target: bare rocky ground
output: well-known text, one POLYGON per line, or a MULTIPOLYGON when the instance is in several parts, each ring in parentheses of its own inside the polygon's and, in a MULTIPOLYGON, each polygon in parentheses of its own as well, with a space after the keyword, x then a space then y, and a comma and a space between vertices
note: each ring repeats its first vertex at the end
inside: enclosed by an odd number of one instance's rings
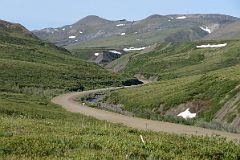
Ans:
POLYGON ((117 105, 104 102, 104 99, 107 93, 105 92, 99 92, 101 93, 96 93, 88 95, 82 98, 81 103, 89 104, 91 108, 92 107, 93 107, 103 110, 115 112, 123 115, 130 116, 134 116, 134 113, 127 111, 123 110, 123 105, 119 104, 117 104, 117 105))

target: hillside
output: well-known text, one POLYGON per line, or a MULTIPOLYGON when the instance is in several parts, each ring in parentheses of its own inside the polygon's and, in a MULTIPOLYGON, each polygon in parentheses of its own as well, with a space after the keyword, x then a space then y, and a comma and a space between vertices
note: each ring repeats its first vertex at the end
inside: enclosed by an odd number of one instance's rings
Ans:
POLYGON ((212 138, 191 136, 184 136, 146 131, 141 131, 106 122, 98 120, 78 114, 73 114, 65 111, 59 106, 54 105, 50 103, 44 98, 38 96, 19 94, 7 94, 1 91, 0 96, 0 159, 8 159, 29 160, 33 159, 40 160, 44 159, 48 160, 69 159, 124 159, 150 159, 160 157, 164 159, 211 159, 215 158, 232 159, 238 159, 240 151, 239 145, 234 142, 228 142, 224 139, 216 137, 212 138), (141 135, 146 143, 141 142, 141 135))
POLYGON ((136 47, 140 46, 144 46, 158 42, 169 41, 181 41, 201 39, 206 36, 228 24, 233 23, 240 20, 234 17, 224 15, 208 14, 203 15, 196 14, 194 15, 168 15, 164 16, 158 15, 153 15, 146 18, 142 20, 136 21, 132 21, 122 20, 112 21, 108 20, 95 16, 88 16, 77 22, 71 25, 67 25, 62 27, 56 28, 48 28, 32 32, 40 38, 55 44, 59 46, 67 46, 68 49, 76 48, 93 47, 115 47, 132 46, 136 47))
POLYGON ((70 90, 77 90, 109 86, 121 85, 124 80, 121 76, 111 73, 93 63, 86 62, 73 57, 69 52, 64 49, 55 46, 41 41, 20 25, 1 21, 0 38, 0 81, 1 85, 0 89, 3 91, 9 91, 14 90, 17 88, 21 90, 25 88, 39 88, 53 90, 51 89, 70 90))
POLYGON ((201 74, 231 66, 239 64, 239 60, 240 40, 229 40, 227 41, 199 41, 191 42, 169 43, 160 43, 157 48, 153 51, 145 54, 136 54, 130 58, 130 60, 123 72, 127 73, 132 75, 139 74, 143 75, 148 78, 151 77, 155 77, 159 80, 169 79, 195 75, 201 74), (217 48, 197 48, 197 46, 208 44, 223 44, 227 42, 227 47, 217 48))
POLYGON ((158 133, 147 131, 141 131, 124 127, 118 124, 113 124, 77 114, 68 113, 60 107, 50 103, 49 99, 54 95, 62 92, 121 85, 129 76, 122 77, 117 74, 110 73, 93 63, 85 62, 74 57, 66 50, 44 42, 38 39, 22 26, 4 21, 0 21, 0 108, 0 159, 24 160, 59 159, 153 159, 157 158, 170 159, 217 159, 221 158, 226 159, 238 159, 240 151, 239 145, 234 142, 229 142, 224 139, 217 137, 210 138, 206 137, 186 136, 158 133))
POLYGON ((218 30, 217 30, 211 34, 205 37, 205 39, 240 39, 240 23, 239 21, 237 22, 231 23, 223 26, 223 27, 218 30))
POLYGON ((195 125, 199 125, 205 127, 223 129, 236 132, 237 130, 240 131, 239 93, 240 77, 240 40, 232 40, 230 41, 204 41, 173 43, 165 43, 159 44, 157 48, 153 51, 148 53, 142 54, 135 53, 130 56, 128 64, 121 72, 125 74, 144 77, 147 79, 158 79, 159 82, 157 82, 139 87, 120 90, 108 93, 103 102, 111 104, 119 104, 123 110, 128 111, 137 116, 148 118, 195 125), (189 108, 191 113, 196 113, 197 117, 191 120, 187 120, 177 117, 180 113, 184 111, 189 108), (211 48, 196 48, 199 46, 210 44, 223 44, 227 45, 223 47, 211 48))

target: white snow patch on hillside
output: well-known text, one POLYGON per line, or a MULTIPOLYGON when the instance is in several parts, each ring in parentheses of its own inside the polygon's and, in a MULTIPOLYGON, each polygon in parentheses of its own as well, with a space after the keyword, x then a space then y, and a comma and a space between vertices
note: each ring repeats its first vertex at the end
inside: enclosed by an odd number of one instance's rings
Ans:
POLYGON ((119 24, 115 26, 119 27, 122 27, 126 25, 127 24, 119 24))
POLYGON ((122 53, 118 51, 114 50, 110 50, 109 52, 121 55, 122 53))
POLYGON ((84 32, 80 31, 78 32, 81 34, 84 32))
POLYGON ((187 109, 183 112, 179 113, 181 114, 176 115, 185 119, 191 119, 195 117, 196 117, 196 113, 191 113, 189 110, 191 109, 189 108, 187 109))
POLYGON ((75 36, 69 36, 69 39, 75 39, 77 37, 75 36))
POLYGON ((61 29, 64 31, 65 31, 65 28, 61 29))
POLYGON ((78 42, 78 40, 75 40, 75 42, 78 42))
POLYGON ((170 22, 172 20, 169 19, 168 21, 170 22))
POLYGON ((181 17, 179 17, 175 18, 180 20, 181 19, 186 19, 188 17, 184 16, 179 16, 181 17))
POLYGON ((200 26, 201 29, 209 33, 210 34, 212 32, 211 29, 206 26, 200 26))
POLYGON ((134 34, 138 34, 138 32, 134 32, 134 34))
POLYGON ((94 53, 95 56, 99 56, 101 54, 99 53, 94 53))
POLYGON ((204 45, 196 46, 198 48, 219 48, 227 46, 227 43, 223 43, 225 44, 215 44, 211 45, 211 44, 204 45))
POLYGON ((121 33, 121 36, 125 36, 127 34, 125 33, 121 33))
POLYGON ((126 48, 122 49, 126 52, 133 51, 140 51, 146 49, 146 47, 134 48, 136 47, 132 47, 128 48, 126 48))
POLYGON ((56 30, 56 32, 60 30, 56 29, 54 29, 55 32, 56 30))

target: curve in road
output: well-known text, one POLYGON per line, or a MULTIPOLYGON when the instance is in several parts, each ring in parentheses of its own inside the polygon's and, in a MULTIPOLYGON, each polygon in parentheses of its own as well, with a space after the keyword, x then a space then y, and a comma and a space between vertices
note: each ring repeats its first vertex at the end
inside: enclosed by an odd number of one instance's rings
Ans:
POLYGON ((77 92, 69 93, 62 95, 56 97, 51 100, 53 104, 54 103, 60 105, 65 109, 70 112, 79 113, 88 116, 95 117, 96 119, 109 121, 109 122, 122 124, 126 126, 138 129, 144 130, 148 130, 167 133, 185 135, 211 136, 219 136, 227 138, 229 140, 240 140, 240 134, 236 134, 227 132, 220 131, 201 128, 200 127, 190 126, 172 123, 166 122, 156 121, 144 119, 143 118, 131 117, 111 112, 93 108, 86 106, 75 101, 76 98, 82 96, 88 95, 88 94, 97 92, 102 91, 118 89, 120 88, 109 88, 107 89, 101 89, 81 92, 77 92))

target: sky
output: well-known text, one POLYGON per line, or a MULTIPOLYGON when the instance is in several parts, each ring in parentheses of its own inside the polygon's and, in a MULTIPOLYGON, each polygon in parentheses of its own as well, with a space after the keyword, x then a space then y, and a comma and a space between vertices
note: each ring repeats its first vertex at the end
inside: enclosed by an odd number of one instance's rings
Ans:
POLYGON ((0 19, 8 21, 13 22, 19 23, 31 30, 46 28, 51 27, 60 27, 66 25, 71 24, 89 15, 95 15, 111 20, 125 19, 132 20, 139 20, 147 17, 153 14, 167 15, 168 14, 181 14, 204 13, 215 13, 231 15, 236 17, 240 17, 240 0, 0 0, 0 19))

